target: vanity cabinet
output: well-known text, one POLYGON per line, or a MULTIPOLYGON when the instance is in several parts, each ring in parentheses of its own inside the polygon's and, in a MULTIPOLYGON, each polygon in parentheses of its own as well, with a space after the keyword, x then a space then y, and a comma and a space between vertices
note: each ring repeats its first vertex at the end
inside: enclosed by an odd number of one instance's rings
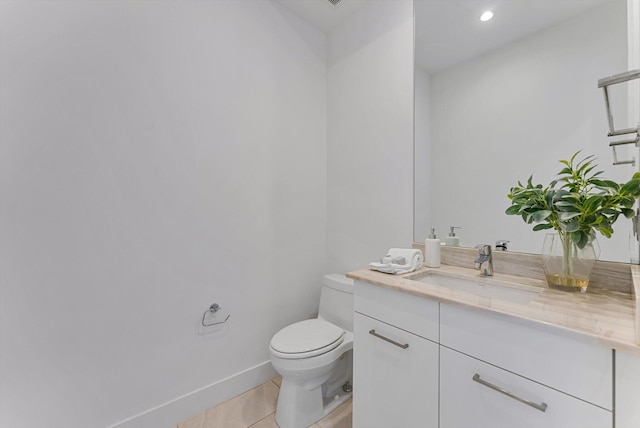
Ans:
MULTIPOLYGON (((515 427, 614 428, 614 352, 593 338, 546 325, 538 324, 493 312, 446 303, 358 280, 355 284, 354 303, 354 381, 353 428, 394 427, 403 428, 426 427, 457 428, 515 427)), ((635 419, 632 406, 628 406, 626 421, 635 419)), ((638 391, 638 387, 630 385, 624 395, 630 390, 638 391)), ((634 426, 628 423, 615 426, 621 427, 634 426)))
POLYGON ((439 346, 437 342, 438 332, 438 303, 361 282, 356 282, 354 325, 354 389, 353 402, 353 424, 354 428, 434 428, 438 426, 438 364, 439 346))

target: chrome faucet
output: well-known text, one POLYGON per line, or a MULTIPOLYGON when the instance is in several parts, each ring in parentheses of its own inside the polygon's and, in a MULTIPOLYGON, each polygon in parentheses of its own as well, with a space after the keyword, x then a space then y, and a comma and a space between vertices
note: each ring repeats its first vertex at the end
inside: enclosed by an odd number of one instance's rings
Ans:
POLYGON ((485 244, 476 246, 479 251, 479 256, 475 260, 475 269, 480 270, 480 276, 493 276, 493 269, 492 254, 491 245, 485 244))

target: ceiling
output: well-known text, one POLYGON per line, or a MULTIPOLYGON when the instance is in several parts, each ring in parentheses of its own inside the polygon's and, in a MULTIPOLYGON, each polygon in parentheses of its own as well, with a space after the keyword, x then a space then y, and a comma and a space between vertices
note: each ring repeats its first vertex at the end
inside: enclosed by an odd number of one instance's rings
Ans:
MULTIPOLYGON (((516 40, 608 2, 625 0, 415 0, 415 47, 416 63, 427 71, 433 73, 516 40), (479 17, 482 12, 489 9, 494 12, 494 18, 487 22, 480 22, 479 17)), ((368 2, 378 0, 342 0, 335 6, 328 0, 274 0, 326 33, 342 23, 368 2)))
POLYGON ((312 24, 326 33, 344 21, 367 2, 373 0, 341 0, 335 6, 327 0, 276 0, 277 2, 312 24))
POLYGON ((416 63, 427 71, 433 73, 521 38, 566 20, 576 15, 611 1, 627 1, 625 0, 415 0, 415 47, 416 63), (480 22, 479 17, 486 10, 494 11, 494 18, 486 22, 480 22))

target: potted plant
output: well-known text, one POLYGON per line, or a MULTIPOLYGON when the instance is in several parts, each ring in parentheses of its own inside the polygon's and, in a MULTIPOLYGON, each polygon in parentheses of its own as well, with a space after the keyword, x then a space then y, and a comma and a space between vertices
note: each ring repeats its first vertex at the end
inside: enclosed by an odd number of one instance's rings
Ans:
POLYGON ((535 223, 534 231, 553 229, 558 233, 547 237, 543 249, 545 274, 549 285, 554 288, 585 291, 588 284, 588 277, 597 257, 592 247, 597 232, 608 238, 613 234, 613 225, 621 215, 630 218, 635 214, 633 207, 635 201, 640 195, 640 173, 635 173, 627 183, 618 183, 601 177, 602 171, 595 171, 594 156, 589 156, 577 162, 576 158, 580 152, 576 152, 569 160, 559 160, 565 166, 557 173, 558 178, 545 187, 540 184, 533 184, 531 175, 525 186, 520 182, 510 190, 508 197, 511 201, 511 205, 506 211, 506 215, 520 215, 527 224, 535 223), (551 247, 560 248, 558 257, 553 255, 554 251, 551 247), (591 263, 580 260, 581 253, 583 258, 592 259, 591 263), (594 253, 590 257, 584 253, 594 253))

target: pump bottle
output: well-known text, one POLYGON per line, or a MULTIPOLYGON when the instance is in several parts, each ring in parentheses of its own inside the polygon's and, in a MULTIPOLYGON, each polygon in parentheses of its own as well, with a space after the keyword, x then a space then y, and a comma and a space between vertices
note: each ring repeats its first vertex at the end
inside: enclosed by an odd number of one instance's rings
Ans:
POLYGON ((455 229, 460 229, 461 227, 454 226, 450 226, 450 230, 449 234, 445 239, 445 245, 450 246, 461 246, 459 237, 457 237, 455 233, 455 229))
POLYGON ((435 232, 435 228, 431 227, 431 232, 429 236, 425 241, 425 263, 427 267, 435 268, 440 267, 440 240, 436 238, 435 232))

